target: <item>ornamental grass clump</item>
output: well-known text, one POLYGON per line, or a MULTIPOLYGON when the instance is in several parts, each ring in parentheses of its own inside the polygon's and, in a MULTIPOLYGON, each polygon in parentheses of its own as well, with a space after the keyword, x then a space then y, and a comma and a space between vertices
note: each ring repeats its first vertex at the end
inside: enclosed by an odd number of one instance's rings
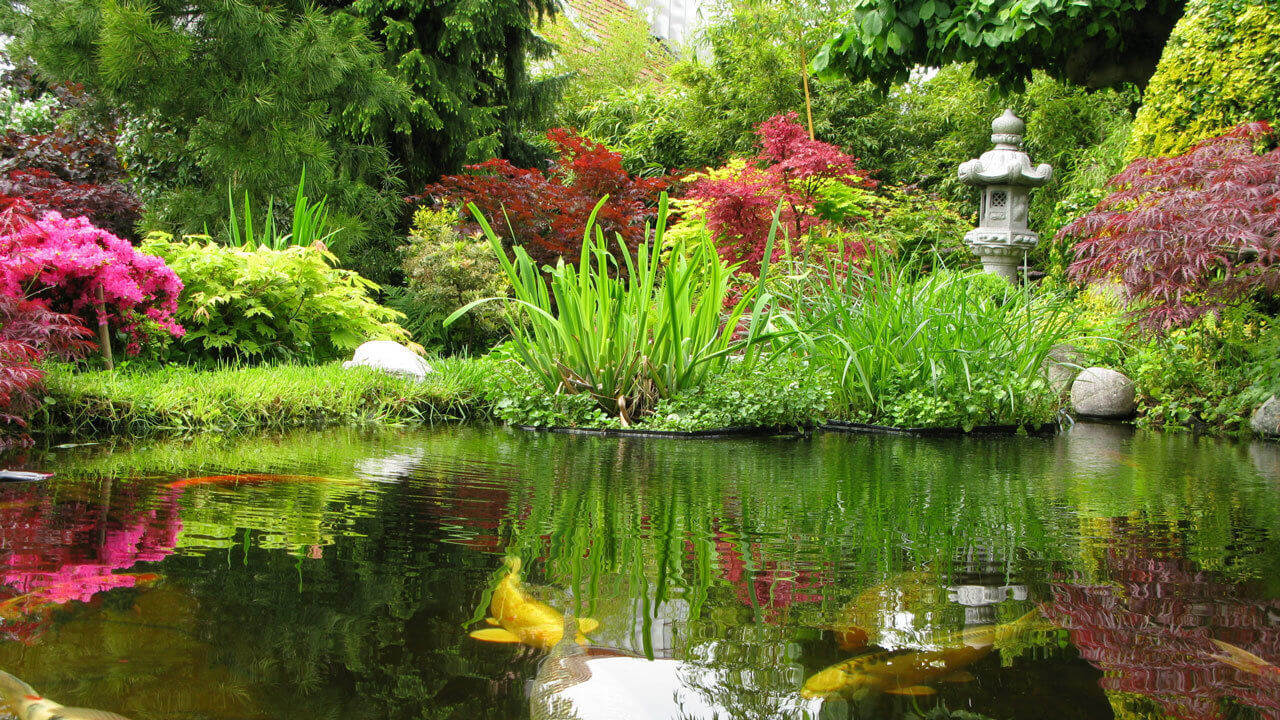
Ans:
POLYGON ((467 304, 445 319, 446 326, 484 302, 511 302, 515 311, 507 320, 514 352, 547 394, 588 395, 602 411, 628 427, 650 411, 656 401, 697 386, 722 369, 731 353, 745 352, 744 362, 754 362, 757 345, 776 336, 771 325, 770 296, 762 291, 769 261, 762 262, 760 281, 746 289, 727 313, 722 310, 731 290, 732 270, 721 262, 711 242, 703 241, 689 248, 680 243, 662 257, 669 205, 665 193, 660 199, 656 223, 632 254, 625 239, 616 235, 616 249, 611 250, 593 212, 588 221, 578 264, 567 264, 561 257, 549 271, 549 283, 523 247, 514 247, 514 263, 508 257, 502 243, 475 205, 470 206, 513 287, 513 298, 483 298, 467 304))
POLYGON ((1055 418, 1059 396, 1049 387, 1044 368, 1050 349, 1067 340, 1073 326, 1064 301, 1055 295, 1038 295, 982 272, 937 271, 922 275, 915 264, 897 268, 885 254, 873 254, 863 268, 844 273, 833 263, 807 269, 783 281, 779 293, 803 331, 793 342, 803 347, 815 369, 829 371, 836 384, 833 414, 839 419, 903 427, 957 427, 967 430, 980 425, 1044 423, 1055 418))

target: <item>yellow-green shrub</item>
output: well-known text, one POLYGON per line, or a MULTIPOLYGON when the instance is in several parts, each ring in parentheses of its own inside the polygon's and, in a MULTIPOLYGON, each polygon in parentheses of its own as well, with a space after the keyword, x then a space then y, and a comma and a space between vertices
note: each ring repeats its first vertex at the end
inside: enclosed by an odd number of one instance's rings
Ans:
POLYGON ((280 250, 261 248, 250 251, 217 244, 203 237, 191 237, 177 242, 168 233, 152 232, 141 245, 143 252, 163 258, 184 282, 176 317, 188 333, 170 348, 171 359, 192 362, 227 360, 293 360, 322 361, 340 357, 370 339, 408 340, 408 333, 395 322, 402 314, 377 304, 369 295, 379 287, 353 271, 337 268, 335 256, 320 248, 295 246, 280 250))
POLYGON ((1180 154, 1199 141, 1222 134, 1231 127, 1247 121, 1272 121, 1280 116, 1280 5, 1271 0, 1190 0, 1186 13, 1175 27, 1145 95, 1143 105, 1136 118, 1128 150, 1129 158, 1180 154))

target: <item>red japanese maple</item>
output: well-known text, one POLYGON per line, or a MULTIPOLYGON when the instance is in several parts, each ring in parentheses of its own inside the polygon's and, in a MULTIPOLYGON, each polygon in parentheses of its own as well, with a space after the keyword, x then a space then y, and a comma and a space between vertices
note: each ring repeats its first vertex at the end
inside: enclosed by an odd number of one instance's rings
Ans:
POLYGON ((597 224, 610 236, 616 232, 631 247, 644 237, 645 223, 656 215, 656 198, 670 183, 669 177, 645 178, 631 176, 623 169, 621 155, 564 128, 550 129, 547 136, 556 148, 558 159, 545 171, 516 167, 506 160, 497 159, 466 167, 473 173, 445 176, 408 200, 417 202, 427 197, 450 203, 474 202, 501 235, 506 227, 513 242, 521 245, 537 262, 553 262, 557 256, 577 256, 586 222, 600 198, 610 196, 597 215, 597 224))
MULTIPOLYGON (((38 401, 44 372, 34 364, 48 355, 68 359, 81 355, 95 346, 86 339, 90 333, 76 316, 52 312, 40 302, 0 295, 0 424, 25 426, 24 416, 38 401)), ((22 441, 26 438, 0 432, 0 448, 15 441, 22 441)))
POLYGON ((1222 136, 1202 142, 1181 156, 1136 160, 1108 182, 1111 193, 1090 212, 1064 228, 1058 236, 1080 238, 1070 272, 1078 280, 1114 278, 1122 282, 1131 297, 1146 303, 1141 320, 1148 328, 1162 330, 1185 323, 1258 291, 1274 293, 1280 284, 1280 148, 1259 154, 1255 148, 1265 143, 1274 147, 1277 137, 1265 122, 1240 125, 1222 136))
MULTIPOLYGON (((691 186, 688 196, 709 202, 707 217, 708 227, 723 258, 730 263, 741 262, 743 271, 758 274, 775 211, 781 206, 780 221, 789 237, 796 242, 825 221, 813 213, 821 188, 833 182, 853 187, 874 187, 875 183, 857 165, 857 160, 828 143, 810 139, 793 112, 768 119, 757 127, 760 152, 734 177, 701 179, 691 186)), ((860 247, 846 247, 846 255, 860 256, 864 250, 860 247)), ((775 256, 782 252, 782 242, 777 242, 775 256)))

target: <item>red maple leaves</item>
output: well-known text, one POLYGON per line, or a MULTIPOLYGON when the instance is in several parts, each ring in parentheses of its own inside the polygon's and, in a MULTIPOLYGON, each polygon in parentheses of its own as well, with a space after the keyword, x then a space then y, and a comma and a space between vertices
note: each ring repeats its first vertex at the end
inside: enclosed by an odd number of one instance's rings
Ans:
POLYGON ((623 168, 621 155, 561 127, 548 131, 547 136, 556 148, 558 158, 544 171, 520 168, 501 158, 466 167, 474 174, 447 175, 408 200, 417 202, 428 196, 451 203, 475 202, 499 234, 508 234, 513 242, 520 245, 539 263, 553 263, 558 256, 576 257, 580 251, 585 225, 596 203, 607 194, 609 199, 596 216, 597 225, 609 236, 616 232, 633 249, 644 236, 645 223, 655 217, 657 195, 671 183, 668 177, 646 178, 630 176, 623 168))
POLYGON ((1280 282, 1280 148, 1259 154, 1254 149, 1263 144, 1276 145, 1276 135, 1266 122, 1239 125, 1221 137, 1203 141, 1181 156, 1136 160, 1107 183, 1112 192, 1089 213, 1064 228, 1058 235, 1080 238, 1071 272, 1079 280, 1118 278, 1131 297, 1148 303, 1141 322, 1148 328, 1160 330, 1183 324, 1259 290, 1275 292, 1280 282))

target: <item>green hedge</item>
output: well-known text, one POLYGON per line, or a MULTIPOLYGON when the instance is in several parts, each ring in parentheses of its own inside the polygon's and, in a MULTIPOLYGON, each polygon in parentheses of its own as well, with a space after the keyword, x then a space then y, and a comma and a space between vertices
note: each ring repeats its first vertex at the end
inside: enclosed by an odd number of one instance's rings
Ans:
POLYGON ((1280 5, 1272 0, 1190 0, 1185 16, 1176 25, 1145 95, 1143 105, 1136 119, 1128 150, 1129 157, 1181 154, 1197 141, 1216 136, 1242 122, 1258 120, 1273 121, 1280 117, 1280 5))

